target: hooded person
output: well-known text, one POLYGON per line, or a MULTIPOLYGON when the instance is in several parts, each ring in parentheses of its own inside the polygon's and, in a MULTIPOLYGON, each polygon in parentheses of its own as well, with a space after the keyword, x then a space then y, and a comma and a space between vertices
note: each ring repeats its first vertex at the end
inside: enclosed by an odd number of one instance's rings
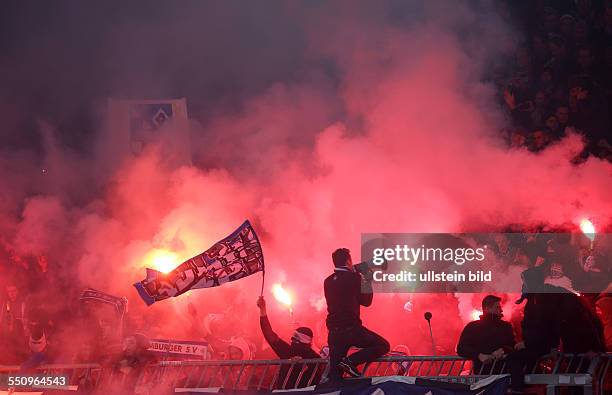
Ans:
MULTIPOLYGON (((288 343, 280 338, 273 330, 267 316, 266 303, 264 297, 259 297, 257 302, 260 312, 260 325, 264 337, 272 349, 280 359, 319 359, 320 355, 312 349, 313 331, 307 327, 300 327, 295 330, 291 338, 291 343, 288 343)), ((320 381, 321 372, 315 364, 308 364, 306 371, 302 374, 301 379, 297 383, 302 367, 301 363, 295 366, 287 365, 281 366, 280 372, 275 386, 278 388, 299 388, 316 384, 320 381)))

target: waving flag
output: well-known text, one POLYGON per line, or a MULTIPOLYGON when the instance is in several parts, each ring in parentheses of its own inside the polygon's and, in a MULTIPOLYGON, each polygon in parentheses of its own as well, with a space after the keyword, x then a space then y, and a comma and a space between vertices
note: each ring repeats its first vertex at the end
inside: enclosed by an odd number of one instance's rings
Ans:
POLYGON ((138 292, 148 306, 158 301, 177 296, 191 289, 215 287, 227 282, 237 280, 257 272, 264 270, 264 260, 261 245, 254 230, 248 220, 235 230, 232 234, 220 241, 204 252, 184 262, 169 273, 164 273, 148 268, 146 270, 146 279, 134 284, 138 292))
POLYGON ((115 309, 118 316, 122 316, 127 310, 127 306, 128 302, 125 297, 119 297, 115 296, 96 290, 92 288, 87 288, 81 292, 79 299, 81 303, 87 304, 91 303, 98 304, 105 304, 110 306, 115 309))

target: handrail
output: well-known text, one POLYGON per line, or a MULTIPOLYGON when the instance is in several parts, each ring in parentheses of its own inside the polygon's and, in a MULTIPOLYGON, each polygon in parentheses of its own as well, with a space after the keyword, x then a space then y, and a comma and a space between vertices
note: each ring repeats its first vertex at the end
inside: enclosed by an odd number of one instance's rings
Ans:
MULTIPOLYGON (((39 373, 50 372, 68 375, 72 384, 90 380, 90 385, 97 386, 114 382, 121 376, 121 386, 125 382, 140 386, 148 385, 168 385, 170 389, 186 385, 191 388, 222 387, 233 389, 245 388, 266 389, 282 389, 297 388, 317 384, 328 363, 328 359, 291 359, 287 360, 202 360, 160 361, 151 363, 140 369, 137 376, 126 380, 126 375, 118 373, 115 369, 95 363, 63 364, 42 365, 34 370, 39 373)), ((423 377, 439 380, 466 383, 470 384, 492 374, 506 373, 504 363, 500 365, 490 364, 488 369, 473 372, 470 361, 457 356, 386 356, 364 366, 364 375, 369 377, 384 376, 400 376, 423 377)), ((612 353, 593 356, 585 354, 553 354, 542 357, 532 371, 526 377, 526 384, 545 384, 549 386, 562 386, 567 385, 604 388, 607 373, 612 367, 612 353)), ((0 374, 21 371, 19 366, 0 366, 0 374)))

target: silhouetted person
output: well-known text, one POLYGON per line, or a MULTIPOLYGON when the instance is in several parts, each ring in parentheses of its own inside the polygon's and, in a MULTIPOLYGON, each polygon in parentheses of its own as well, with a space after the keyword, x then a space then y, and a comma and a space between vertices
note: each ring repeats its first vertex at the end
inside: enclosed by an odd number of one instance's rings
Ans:
POLYGON ((324 280, 324 290, 328 311, 326 323, 329 331, 328 343, 330 348, 330 365, 329 378, 332 383, 341 379, 340 369, 353 377, 357 377, 361 375, 355 366, 370 361, 383 355, 389 351, 390 345, 384 338, 362 326, 360 315, 360 306, 370 306, 373 299, 370 281, 366 280, 362 275, 354 270, 350 251, 344 247, 333 252, 332 257, 335 268, 334 273, 324 280), (352 346, 362 349, 348 357, 347 353, 352 346))
POLYGON ((519 304, 527 300, 524 310, 524 317, 521 325, 522 329, 523 341, 515 345, 516 352, 509 355, 508 360, 511 376, 512 391, 522 391, 524 386, 524 370, 528 373, 532 370, 537 360, 542 356, 548 354, 559 347, 561 334, 561 316, 559 312, 559 302, 563 293, 570 293, 563 288, 544 283, 545 274, 542 266, 529 269, 522 273, 523 285, 523 293, 521 298, 515 303, 519 304))
MULTIPOLYGON (((307 327, 300 327, 296 329, 291 338, 290 344, 280 338, 273 330, 267 315, 265 298, 260 297, 257 302, 260 312, 260 326, 265 339, 276 354, 281 359, 301 358, 306 359, 316 359, 320 358, 319 354, 314 351, 311 347, 313 336, 313 331, 307 327)), ((287 379, 290 366, 286 364, 282 366, 279 373, 279 378, 276 383, 277 388, 285 387, 289 389, 303 387, 307 386, 316 366, 315 364, 309 365, 296 387, 296 383, 302 368, 302 364, 298 364, 291 370, 291 376, 287 379), (287 378, 286 384, 283 383, 287 378)), ((320 373, 317 373, 310 385, 318 384, 320 377, 320 373)))
POLYGON ((598 296, 596 303, 597 309, 599 310, 600 318, 601 319, 604 332, 604 337, 607 351, 612 353, 612 283, 598 296))
POLYGON ((9 364, 22 362, 26 352, 26 333, 24 323, 24 318, 26 310, 26 303, 19 293, 17 286, 11 284, 6 287, 6 298, 0 306, 0 346, 2 350, 0 353, 0 362, 9 364))
POLYGON ((560 302, 558 305, 558 310, 561 315, 560 330, 562 349, 563 353, 573 353, 606 352, 606 347, 605 342, 603 325, 595 310, 584 297, 579 296, 573 293, 560 294, 560 302))
MULTIPOLYGON (((492 367, 485 367, 495 361, 503 358, 514 349, 515 341, 512 325, 508 322, 502 320, 503 314, 501 306, 501 299, 493 295, 488 295, 482 301, 482 305, 483 315, 481 315, 479 320, 468 323, 461 334, 457 349, 458 355, 473 360, 473 366, 474 374, 480 374, 483 363, 485 366, 481 373, 492 374, 492 367)), ((495 366, 500 368, 503 364, 498 362, 495 366)))

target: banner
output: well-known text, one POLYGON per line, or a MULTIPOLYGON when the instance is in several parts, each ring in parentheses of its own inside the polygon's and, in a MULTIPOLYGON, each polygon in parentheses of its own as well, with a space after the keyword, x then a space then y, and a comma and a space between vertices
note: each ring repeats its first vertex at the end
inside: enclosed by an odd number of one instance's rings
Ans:
POLYGON ((127 311, 127 306, 128 302, 125 297, 118 297, 96 290, 92 288, 88 288, 81 292, 80 296, 79 301, 86 304, 91 302, 105 304, 113 307, 118 315, 121 316, 127 311))
POLYGON ((191 359, 209 359, 209 348, 207 342, 184 341, 180 341, 157 339, 151 339, 148 351, 158 354, 163 354, 163 356, 167 356, 191 359))
POLYGON ((191 289, 215 287, 227 282, 234 281, 260 271, 264 270, 264 260, 261 245, 254 230, 247 219, 239 228, 226 238, 218 242, 204 252, 184 262, 172 271, 166 274, 149 268, 146 269, 146 279, 134 284, 138 292, 147 305, 172 297, 178 296, 191 289))

